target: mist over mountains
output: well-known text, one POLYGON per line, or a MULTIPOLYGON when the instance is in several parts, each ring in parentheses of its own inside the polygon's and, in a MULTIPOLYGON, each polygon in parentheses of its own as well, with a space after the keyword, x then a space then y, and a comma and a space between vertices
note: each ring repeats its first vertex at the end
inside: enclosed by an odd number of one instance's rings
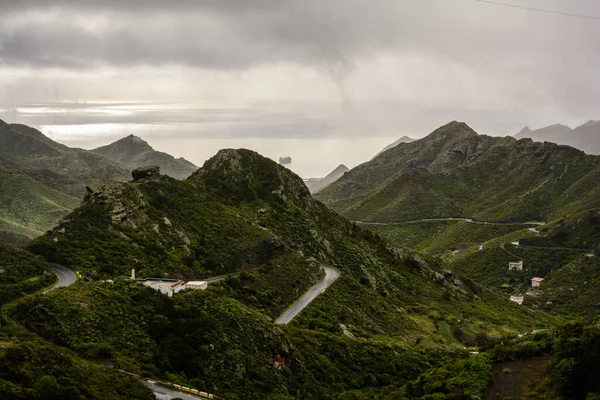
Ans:
POLYGON ((589 154, 600 154, 600 120, 591 120, 575 128, 571 128, 565 125, 557 124, 533 130, 528 127, 524 128, 514 136, 518 139, 530 138, 536 141, 545 141, 572 146, 581 150, 589 154))

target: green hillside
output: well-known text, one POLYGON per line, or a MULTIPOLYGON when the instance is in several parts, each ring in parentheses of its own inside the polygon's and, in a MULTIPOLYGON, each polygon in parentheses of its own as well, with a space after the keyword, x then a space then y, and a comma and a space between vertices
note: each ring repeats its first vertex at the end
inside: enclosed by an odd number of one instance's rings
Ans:
MULTIPOLYGON (((450 273, 445 275, 437 261, 423 259, 390 247, 379 238, 344 219, 313 199, 300 178, 288 170, 248 150, 224 150, 206 162, 203 168, 183 182, 165 176, 149 177, 133 183, 112 182, 93 186, 81 206, 50 233, 28 244, 30 250, 52 261, 80 271, 89 279, 108 278, 127 274, 135 267, 139 276, 168 276, 178 278, 202 278, 249 270, 262 287, 254 285, 250 295, 237 297, 271 316, 286 309, 292 297, 289 293, 300 293, 322 276, 317 269, 323 265, 336 268, 343 274, 334 286, 315 301, 316 307, 303 313, 296 322, 302 326, 339 332, 341 324, 357 335, 411 333, 415 336, 430 334, 429 328, 419 323, 422 313, 459 314, 460 305, 469 303, 475 318, 483 324, 490 318, 494 319, 486 305, 473 301, 473 290, 450 273), (406 307, 417 307, 417 315, 405 313, 406 307), (275 273, 292 279, 273 278, 275 273), (444 301, 441 297, 455 299, 455 303, 444 301)), ((516 316, 520 311, 516 307, 514 323, 527 325, 527 320, 516 316)), ((253 286, 250 280, 243 285, 253 286)))
POLYGON ((0 244, 0 301, 5 302, 16 299, 30 293, 35 292, 51 284, 56 280, 56 276, 51 272, 49 264, 41 258, 14 246, 0 244))
POLYGON ((86 192, 86 187, 105 180, 128 181, 131 175, 130 171, 138 167, 153 165, 159 165, 165 174, 182 179, 192 174, 198 168, 184 159, 177 159, 165 153, 155 151, 145 142, 138 138, 129 137, 105 147, 93 151, 71 148, 53 141, 37 130, 24 125, 10 124, 0 121, 0 243, 23 244, 53 227, 55 223, 79 205, 86 192))
POLYGON ((0 123, 0 162, 10 169, 24 174, 67 195, 80 198, 85 194, 85 186, 103 180, 128 180, 130 175, 129 171, 123 164, 100 155, 81 149, 70 148, 51 140, 35 129, 24 125, 0 123))
POLYGON ((13 322, 4 320, 0 335, 0 398, 14 400, 47 399, 129 400, 135 399, 142 400, 156 399, 151 391, 142 385, 137 379, 82 359, 73 352, 44 340, 13 322))
POLYGON ((463 123, 452 122, 419 141, 401 144, 383 153, 374 159, 352 170, 315 196, 352 220, 371 222, 396 222, 435 218, 461 217, 490 222, 551 221, 545 234, 552 240, 561 243, 575 243, 592 248, 600 241, 600 235, 594 223, 600 210, 599 179, 600 157, 587 155, 571 147, 547 143, 535 143, 528 139, 517 140, 511 137, 502 138, 479 135, 463 123))
POLYGON ((304 398, 323 398, 347 392, 370 399, 387 387, 401 387, 439 363, 466 356, 465 346, 485 345, 533 328, 553 326, 556 319, 542 312, 533 313, 443 267, 441 262, 391 247, 379 237, 336 214, 312 198, 302 179, 285 168, 249 150, 222 150, 186 181, 151 174, 129 183, 110 182, 92 186, 81 207, 69 215, 53 231, 27 244, 29 251, 81 272, 82 281, 66 289, 25 299, 12 310, 11 317, 45 339, 75 351, 80 357, 106 361, 126 370, 177 382, 230 398, 289 398, 299 395, 304 398), (139 277, 207 278, 227 273, 240 273, 210 284, 207 291, 184 291, 171 298, 118 277, 128 274, 133 267, 139 277), (337 268, 342 275, 285 328, 272 322, 322 276, 322 265, 337 268))
POLYGON ((80 204, 80 200, 60 192, 25 175, 5 168, 0 165, 0 230, 3 234, 0 238, 0 242, 16 243, 25 241, 38 236, 50 229, 63 217, 69 213, 80 204))

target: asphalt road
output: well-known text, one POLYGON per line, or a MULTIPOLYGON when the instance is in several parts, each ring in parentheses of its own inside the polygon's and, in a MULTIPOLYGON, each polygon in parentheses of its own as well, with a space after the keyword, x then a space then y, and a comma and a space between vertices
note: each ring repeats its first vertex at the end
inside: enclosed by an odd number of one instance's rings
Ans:
POLYGON ((58 276, 58 282, 43 292, 44 293, 51 291, 60 287, 64 287, 69 286, 76 282, 77 278, 74 272, 62 267, 58 266, 53 266, 52 269, 54 273, 58 276))
POLYGON ((340 276, 340 272, 338 270, 328 267, 324 267, 325 273, 325 277, 318 283, 314 286, 297 301, 274 322, 283 325, 287 324, 314 300, 319 294, 323 292, 340 276))

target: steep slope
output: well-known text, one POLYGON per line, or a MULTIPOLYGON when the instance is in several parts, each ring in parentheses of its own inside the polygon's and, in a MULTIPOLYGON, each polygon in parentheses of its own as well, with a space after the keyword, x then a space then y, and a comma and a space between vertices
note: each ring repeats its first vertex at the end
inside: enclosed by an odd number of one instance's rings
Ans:
MULTIPOLYGON (((595 195, 600 185, 597 179, 600 157, 587 155, 576 149, 551 143, 537 143, 527 139, 501 138, 479 135, 463 123, 454 122, 437 130, 427 137, 413 143, 401 144, 347 173, 339 180, 315 196, 353 220, 376 222, 392 222, 436 218, 461 217, 493 222, 551 221, 586 210, 600 210, 600 199, 595 195)), ((600 237, 594 237, 587 240, 597 241, 600 237)))
POLYGON ((310 192, 314 194, 318 192, 329 185, 334 182, 350 170, 344 165, 342 164, 335 169, 319 181, 314 182, 310 182, 308 185, 310 192))
POLYGON ((140 138, 133 135, 130 135, 111 144, 92 150, 93 153, 100 154, 123 164, 132 170, 141 167, 153 165, 159 166, 164 174, 177 179, 185 179, 199 168, 193 164, 182 158, 177 159, 167 153, 156 151, 146 142, 140 138))
POLYGON ((86 186, 95 182, 108 179, 119 180, 128 180, 129 170, 122 164, 103 156, 81 149, 74 149, 55 142, 33 128, 17 124, 7 124, 3 122, 0 125, 0 162, 12 170, 25 174, 38 181, 70 196, 77 197, 83 197, 86 186))
POLYGON ((35 180, 26 175, 4 168, 0 163, 0 242, 19 244, 27 241, 42 234, 53 227, 60 219, 69 213, 80 204, 80 200, 58 191, 35 180))
POLYGON ((574 129, 563 125, 557 124, 535 130, 526 127, 514 136, 518 139, 530 138, 536 141, 549 141, 564 145, 568 145, 579 149, 589 154, 600 154, 600 121, 591 120, 574 129))

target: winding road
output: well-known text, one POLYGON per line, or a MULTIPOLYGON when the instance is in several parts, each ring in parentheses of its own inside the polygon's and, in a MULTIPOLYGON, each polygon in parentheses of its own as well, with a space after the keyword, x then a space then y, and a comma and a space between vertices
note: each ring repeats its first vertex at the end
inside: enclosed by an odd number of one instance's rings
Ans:
POLYGON ((275 324, 286 325, 316 298, 319 294, 323 292, 340 276, 340 272, 334 268, 324 267, 325 273, 325 277, 307 292, 281 315, 275 322, 275 324))
POLYGON ((76 282, 77 278, 75 273, 65 268, 58 266, 52 266, 52 271, 56 274, 58 278, 58 282, 57 282, 52 286, 42 292, 42 293, 46 293, 56 289, 60 287, 66 287, 71 285, 76 282))
POLYGON ((354 221, 358 224, 369 225, 385 225, 406 224, 422 222, 429 222, 452 221, 459 221, 482 225, 510 226, 528 225, 529 226, 541 226, 546 224, 543 222, 532 221, 528 222, 503 223, 499 222, 493 222, 479 221, 467 218, 433 218, 431 219, 424 219, 414 220, 395 222, 376 222, 354 221))

